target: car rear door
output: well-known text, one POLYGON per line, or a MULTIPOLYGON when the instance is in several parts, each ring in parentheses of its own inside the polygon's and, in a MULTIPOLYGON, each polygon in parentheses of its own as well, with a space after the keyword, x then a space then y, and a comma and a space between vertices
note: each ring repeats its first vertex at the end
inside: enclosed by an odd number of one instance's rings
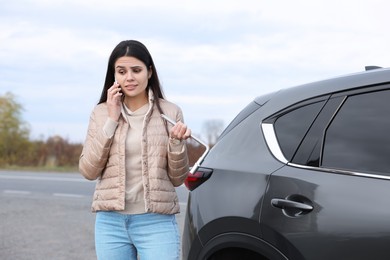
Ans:
MULTIPOLYGON (((298 149, 290 154, 287 165, 272 174, 264 200, 260 222, 264 239, 275 246, 291 259, 390 259, 390 253, 390 139, 390 103, 390 91, 386 85, 347 93, 339 93, 330 99, 298 145, 298 149)), ((282 134, 278 135, 279 146, 283 147, 282 134)), ((283 155, 287 149, 281 148, 283 155)), ((277 120, 272 123, 276 125, 277 120)))

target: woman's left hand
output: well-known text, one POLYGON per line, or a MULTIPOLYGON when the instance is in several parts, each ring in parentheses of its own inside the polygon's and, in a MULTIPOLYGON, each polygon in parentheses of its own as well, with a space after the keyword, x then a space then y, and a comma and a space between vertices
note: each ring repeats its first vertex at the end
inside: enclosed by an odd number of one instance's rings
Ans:
POLYGON ((171 128, 170 133, 170 138, 181 140, 185 140, 189 138, 191 135, 191 131, 185 124, 181 122, 178 122, 171 128))

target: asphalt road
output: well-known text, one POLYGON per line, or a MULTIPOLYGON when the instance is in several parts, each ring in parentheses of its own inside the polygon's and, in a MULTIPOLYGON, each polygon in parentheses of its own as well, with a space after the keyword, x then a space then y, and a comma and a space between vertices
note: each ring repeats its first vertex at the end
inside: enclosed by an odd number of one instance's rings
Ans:
MULTIPOLYGON (((39 173, 8 171, 0 171, 0 260, 34 260, 51 259, 56 260, 81 259, 85 260, 96 259, 94 247, 94 228, 95 214, 91 213, 90 206, 95 183, 84 179, 78 173, 39 173)), ((179 226, 183 227, 186 204, 188 194, 184 186, 180 186, 177 190, 181 207, 181 213, 177 215, 179 226)))

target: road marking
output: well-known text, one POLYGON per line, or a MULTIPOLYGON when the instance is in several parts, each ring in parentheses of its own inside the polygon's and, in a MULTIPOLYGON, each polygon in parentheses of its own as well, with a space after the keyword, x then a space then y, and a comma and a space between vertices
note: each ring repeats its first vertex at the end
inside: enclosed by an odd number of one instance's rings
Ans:
POLYGON ((28 195, 32 193, 28 191, 14 190, 4 190, 3 193, 10 194, 15 194, 24 195, 28 195))
MULTIPOLYGON (((33 193, 29 191, 17 190, 3 190, 4 195, 5 194, 20 195, 30 195, 33 193)), ((83 198, 86 196, 82 195, 75 194, 59 193, 55 193, 51 195, 57 197, 75 198, 83 198)))
POLYGON ((53 196, 60 197, 75 198, 84 198, 84 196, 82 195, 73 194, 59 193, 54 193, 53 196))
POLYGON ((47 177, 29 176, 10 176, 0 175, 0 179, 11 179, 30 180, 34 180, 43 181, 41 180, 48 181, 57 181, 78 182, 88 182, 90 181, 80 178, 71 178, 53 177, 47 177))

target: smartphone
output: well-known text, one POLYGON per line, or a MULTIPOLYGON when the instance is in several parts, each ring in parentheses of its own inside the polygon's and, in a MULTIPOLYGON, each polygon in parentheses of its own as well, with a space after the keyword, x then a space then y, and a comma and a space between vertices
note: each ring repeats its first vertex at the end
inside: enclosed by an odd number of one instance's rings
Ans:
MULTIPOLYGON (((114 84, 119 84, 114 74, 114 81, 115 79, 114 84)), ((122 92, 120 84, 118 87, 119 89, 119 93, 123 93, 122 92)))

